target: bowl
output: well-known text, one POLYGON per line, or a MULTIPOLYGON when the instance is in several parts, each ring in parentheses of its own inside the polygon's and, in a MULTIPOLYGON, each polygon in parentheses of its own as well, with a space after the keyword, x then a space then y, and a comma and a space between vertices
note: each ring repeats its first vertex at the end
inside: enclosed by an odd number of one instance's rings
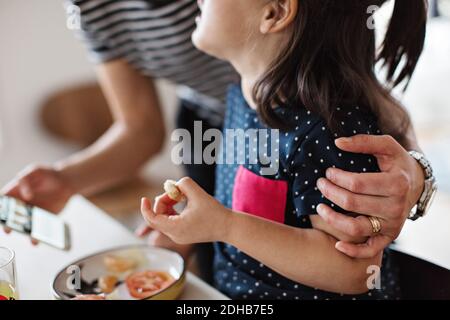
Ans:
POLYGON ((99 278, 108 275, 114 276, 119 280, 113 292, 104 295, 107 300, 142 300, 134 298, 130 294, 125 281, 131 274, 142 271, 162 271, 169 274, 173 278, 173 282, 166 288, 147 297, 143 300, 175 300, 182 293, 185 283, 185 261, 178 253, 165 249, 143 245, 138 246, 130 246, 115 248, 93 254, 73 262, 63 268, 56 276, 52 285, 52 289, 55 299, 68 300, 73 298, 78 295, 89 294, 101 294, 97 284, 99 278), (105 265, 105 257, 112 257, 125 259, 133 263, 133 268, 123 272, 113 271, 105 265))

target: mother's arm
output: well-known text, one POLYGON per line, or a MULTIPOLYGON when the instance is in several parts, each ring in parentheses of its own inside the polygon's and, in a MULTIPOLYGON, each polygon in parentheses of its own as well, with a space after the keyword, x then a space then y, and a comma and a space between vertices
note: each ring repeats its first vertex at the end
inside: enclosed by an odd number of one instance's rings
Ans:
MULTIPOLYGON (((325 197, 346 210, 369 216, 375 216, 381 219, 382 229, 380 234, 373 236, 372 227, 368 219, 363 216, 354 218, 346 216, 335 211, 331 207, 321 204, 317 209, 320 216, 334 228, 353 238, 370 237, 364 244, 355 244, 348 242, 340 241, 335 245, 338 250, 352 257, 359 258, 367 258, 375 256, 398 237, 409 214, 418 201, 424 188, 425 175, 422 168, 396 140, 389 136, 377 136, 360 135, 349 138, 336 139, 336 145, 341 149, 348 152, 370 154, 376 156, 381 172, 379 173, 351 173, 332 168, 328 170, 325 178, 318 181, 318 187, 325 197)), ((412 128, 408 135, 410 149, 420 151, 412 128)))
POLYGON ((87 195, 101 191, 127 179, 135 174, 148 160, 152 156, 158 153, 163 145, 165 133, 164 123, 156 89, 152 80, 142 75, 133 69, 125 60, 118 59, 97 66, 98 78, 114 118, 113 124, 105 134, 89 147, 69 157, 49 166, 33 165, 21 172, 11 181, 0 192, 15 197, 53 212, 59 212, 74 193, 79 193, 87 195))

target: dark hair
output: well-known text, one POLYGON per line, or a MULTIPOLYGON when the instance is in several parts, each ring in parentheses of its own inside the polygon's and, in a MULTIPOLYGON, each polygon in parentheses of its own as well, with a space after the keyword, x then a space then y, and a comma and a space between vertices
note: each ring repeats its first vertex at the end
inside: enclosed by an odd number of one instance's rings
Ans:
POLYGON ((289 99, 290 105, 303 105, 309 110, 318 114, 326 120, 329 127, 337 132, 340 120, 336 113, 337 106, 359 106, 365 108, 376 116, 380 127, 384 133, 391 135, 402 144, 406 144, 406 132, 410 124, 409 116, 403 107, 391 94, 391 89, 402 83, 407 87, 423 49, 426 31, 427 11, 427 0, 396 0, 393 13, 381 50, 377 53, 374 28, 369 27, 368 23, 371 13, 370 6, 381 6, 388 0, 299 0, 299 9, 292 31, 292 36, 287 46, 254 87, 253 94, 262 120, 272 128, 289 129, 288 125, 277 117, 273 106, 283 106, 285 99, 289 99), (375 68, 378 61, 386 68, 386 84, 382 85, 376 77, 375 68))

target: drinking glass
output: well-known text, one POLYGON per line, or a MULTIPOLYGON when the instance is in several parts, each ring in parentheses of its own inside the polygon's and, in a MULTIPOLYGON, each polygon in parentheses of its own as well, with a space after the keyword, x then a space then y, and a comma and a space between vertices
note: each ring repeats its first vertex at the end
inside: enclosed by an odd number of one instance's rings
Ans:
POLYGON ((0 247, 0 300, 16 300, 20 297, 18 297, 17 281, 16 276, 15 255, 13 251, 7 248, 0 247))

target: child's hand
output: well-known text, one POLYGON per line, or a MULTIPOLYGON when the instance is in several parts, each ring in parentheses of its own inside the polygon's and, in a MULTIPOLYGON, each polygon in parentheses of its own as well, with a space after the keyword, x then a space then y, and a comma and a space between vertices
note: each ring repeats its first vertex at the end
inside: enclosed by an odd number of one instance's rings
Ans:
POLYGON ((152 228, 163 233, 177 243, 182 244, 221 241, 228 232, 229 217, 231 216, 231 212, 208 194, 190 178, 183 178, 177 184, 177 186, 186 198, 187 204, 184 210, 178 215, 174 215, 175 211, 173 207, 176 203, 165 194, 156 198, 153 210, 150 201, 146 198, 142 198, 141 210, 144 217, 152 228))
POLYGON ((194 245, 189 245, 191 244, 186 245, 178 244, 173 241, 167 236, 159 231, 153 230, 149 227, 147 223, 145 223, 136 230, 135 233, 138 237, 148 236, 147 241, 148 245, 156 247, 168 249, 176 252, 180 254, 185 260, 189 259, 194 249, 194 245))

